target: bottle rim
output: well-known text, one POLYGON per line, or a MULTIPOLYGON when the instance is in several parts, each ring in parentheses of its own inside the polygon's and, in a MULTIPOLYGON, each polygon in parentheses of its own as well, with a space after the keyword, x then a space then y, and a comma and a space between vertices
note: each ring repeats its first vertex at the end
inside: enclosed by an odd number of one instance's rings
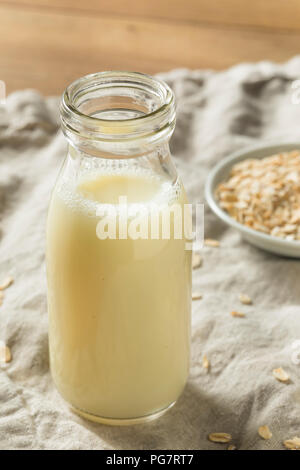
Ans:
POLYGON ((173 91, 164 81, 152 76, 138 72, 106 71, 87 75, 72 82, 63 93, 60 106, 62 129, 67 138, 71 142, 88 141, 124 144, 137 140, 147 140, 150 144, 169 137, 172 133, 175 126, 175 99, 173 91), (90 102, 105 99, 109 102, 110 96, 119 96, 108 93, 118 90, 125 92, 145 93, 155 104, 154 109, 148 111, 145 107, 143 114, 137 116, 119 119, 109 119, 96 117, 87 113, 82 109, 89 100, 88 96, 91 95, 90 102))

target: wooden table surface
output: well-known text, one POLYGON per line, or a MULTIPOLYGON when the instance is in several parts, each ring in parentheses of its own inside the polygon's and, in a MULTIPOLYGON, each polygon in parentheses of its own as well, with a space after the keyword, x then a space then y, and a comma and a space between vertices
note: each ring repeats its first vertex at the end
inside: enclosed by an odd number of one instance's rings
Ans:
POLYGON ((300 52, 300 0, 188 0, 24 0, 0 1, 0 79, 6 82, 7 92, 25 88, 36 88, 46 95, 60 94, 68 83, 76 78, 91 72, 114 69, 123 70, 133 70, 152 73, 178 67, 222 69, 237 63, 268 59, 278 62, 284 61, 300 52))

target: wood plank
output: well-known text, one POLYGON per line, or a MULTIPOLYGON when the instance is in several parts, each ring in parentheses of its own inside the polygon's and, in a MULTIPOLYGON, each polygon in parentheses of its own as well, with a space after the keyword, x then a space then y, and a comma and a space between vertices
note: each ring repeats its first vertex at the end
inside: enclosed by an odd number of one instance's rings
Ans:
POLYGON ((267 58, 277 61, 284 61, 299 51, 300 33, 274 33, 259 31, 251 32, 217 27, 180 24, 162 24, 157 21, 131 20, 106 16, 82 17, 78 15, 5 7, 1 5, 0 10, 0 78, 6 82, 8 91, 27 87, 39 89, 44 94, 59 94, 70 81, 85 74, 106 69, 135 70, 151 73, 168 70, 175 67, 206 68, 222 69, 242 61, 254 61, 267 58))
POLYGON ((300 0, 253 0, 249 2, 238 0, 128 0, 88 0, 84 2, 77 0, 1 0, 0 4, 36 6, 81 13, 86 12, 91 12, 95 14, 112 14, 130 17, 138 17, 192 22, 201 23, 209 23, 233 25, 247 25, 261 27, 291 29, 300 29, 300 0))

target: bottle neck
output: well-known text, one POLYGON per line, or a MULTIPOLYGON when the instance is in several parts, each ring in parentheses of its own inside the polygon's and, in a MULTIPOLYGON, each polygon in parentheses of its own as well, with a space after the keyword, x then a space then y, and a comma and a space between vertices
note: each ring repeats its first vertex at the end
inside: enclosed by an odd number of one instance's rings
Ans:
POLYGON ((72 181, 76 185, 79 180, 84 179, 88 176, 90 178, 96 175, 104 175, 108 174, 112 175, 119 174, 137 174, 157 177, 163 181, 168 181, 174 185, 177 180, 177 172, 172 160, 168 143, 156 147, 153 151, 142 156, 129 158, 122 158, 94 157, 84 152, 80 151, 71 145, 69 145, 69 150, 68 155, 62 170, 62 175, 66 176, 68 181, 72 181))
POLYGON ((71 84, 63 95, 61 105, 61 119, 63 131, 71 146, 78 151, 86 155, 103 158, 134 158, 153 153, 159 154, 168 147, 168 142, 175 126, 175 101, 173 93, 167 84, 144 74, 121 72, 104 72, 84 77, 71 84))

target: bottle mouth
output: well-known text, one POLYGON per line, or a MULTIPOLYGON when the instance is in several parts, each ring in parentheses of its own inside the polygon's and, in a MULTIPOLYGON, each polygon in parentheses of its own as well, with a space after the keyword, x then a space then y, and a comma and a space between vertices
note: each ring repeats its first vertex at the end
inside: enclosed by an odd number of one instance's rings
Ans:
POLYGON ((175 100, 174 95, 170 87, 162 81, 145 74, 134 72, 101 72, 84 76, 70 84, 63 94, 61 102, 61 115, 62 129, 69 141, 77 143, 81 140, 82 144, 88 145, 87 142, 94 142, 94 146, 99 147, 114 143, 122 145, 139 140, 148 140, 152 144, 164 138, 170 137, 175 125, 175 100))

